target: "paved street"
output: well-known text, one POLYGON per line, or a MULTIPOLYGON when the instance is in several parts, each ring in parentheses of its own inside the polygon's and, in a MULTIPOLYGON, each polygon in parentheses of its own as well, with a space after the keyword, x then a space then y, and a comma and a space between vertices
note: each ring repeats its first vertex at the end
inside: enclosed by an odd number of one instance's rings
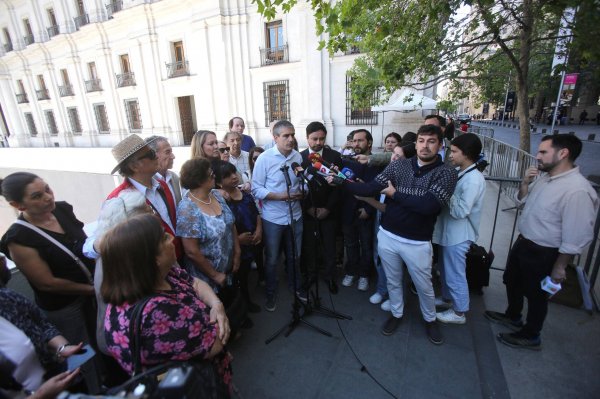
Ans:
MULTIPOLYGON (((583 140, 583 148, 582 153, 578 159, 577 164, 580 168, 583 175, 587 177, 591 175, 600 176, 600 157, 598 156, 600 149, 600 126, 588 122, 587 124, 582 126, 576 125, 556 126, 555 129, 562 133, 574 132, 579 138, 583 140), (587 140, 589 134, 596 134, 596 142, 588 141, 587 140)), ((519 133, 518 129, 495 126, 482 121, 480 122, 473 122, 472 125, 477 126, 486 127, 494 129, 494 138, 518 148, 519 144, 519 133)), ((540 129, 546 129, 550 132, 550 126, 543 124, 536 124, 537 129, 537 133, 531 135, 531 151, 534 156, 542 137, 540 129)))

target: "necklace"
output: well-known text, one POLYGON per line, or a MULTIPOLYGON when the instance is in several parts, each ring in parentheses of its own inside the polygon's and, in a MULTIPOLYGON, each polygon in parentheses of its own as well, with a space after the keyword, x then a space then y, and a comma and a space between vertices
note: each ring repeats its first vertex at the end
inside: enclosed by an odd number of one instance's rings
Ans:
POLYGON ((192 197, 193 198, 203 204, 207 205, 211 205, 212 201, 212 199, 209 192, 208 200, 209 198, 208 202, 204 201, 200 199, 195 196, 194 195, 190 190, 189 193, 192 197))

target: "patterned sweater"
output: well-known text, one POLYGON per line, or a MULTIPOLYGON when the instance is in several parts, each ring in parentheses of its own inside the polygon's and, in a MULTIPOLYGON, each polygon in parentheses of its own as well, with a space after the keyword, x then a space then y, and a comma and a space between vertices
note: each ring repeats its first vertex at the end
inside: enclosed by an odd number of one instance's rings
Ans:
POLYGON ((389 180, 397 191, 393 197, 387 201, 387 207, 381 221, 381 227, 389 232, 404 238, 419 241, 430 241, 432 236, 437 216, 441 211, 442 207, 447 206, 457 184, 457 172, 448 166, 444 165, 440 156, 434 163, 420 167, 417 162, 417 157, 394 161, 370 183, 363 184, 344 181, 343 185, 344 189, 356 195, 365 196, 371 196, 378 193, 387 186, 389 180))

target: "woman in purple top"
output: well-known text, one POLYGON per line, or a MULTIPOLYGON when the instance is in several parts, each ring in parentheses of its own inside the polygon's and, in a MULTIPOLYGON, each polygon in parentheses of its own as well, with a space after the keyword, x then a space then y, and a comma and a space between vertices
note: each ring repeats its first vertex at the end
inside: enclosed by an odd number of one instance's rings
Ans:
POLYGON ((130 322, 136 302, 151 297, 142 310, 141 327, 140 354, 142 366, 148 367, 178 360, 183 361, 195 359, 212 359, 216 369, 226 385, 231 383, 230 354, 223 349, 229 337, 229 324, 222 304, 207 284, 200 280, 191 277, 182 269, 177 266, 173 237, 164 231, 156 217, 148 214, 134 217, 118 225, 107 233, 100 244, 104 270, 104 277, 100 292, 108 305, 105 318, 105 335, 108 351, 127 373, 133 374, 133 361, 130 345, 133 339, 130 322))

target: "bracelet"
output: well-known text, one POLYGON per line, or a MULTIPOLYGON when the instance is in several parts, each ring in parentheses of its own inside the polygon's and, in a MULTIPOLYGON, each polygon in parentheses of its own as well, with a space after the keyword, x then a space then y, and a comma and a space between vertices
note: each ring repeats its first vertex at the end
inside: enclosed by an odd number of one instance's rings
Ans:
POLYGON ((63 344, 58 348, 56 352, 56 356, 57 358, 61 358, 62 357, 61 354, 67 346, 72 346, 69 344, 63 344))

